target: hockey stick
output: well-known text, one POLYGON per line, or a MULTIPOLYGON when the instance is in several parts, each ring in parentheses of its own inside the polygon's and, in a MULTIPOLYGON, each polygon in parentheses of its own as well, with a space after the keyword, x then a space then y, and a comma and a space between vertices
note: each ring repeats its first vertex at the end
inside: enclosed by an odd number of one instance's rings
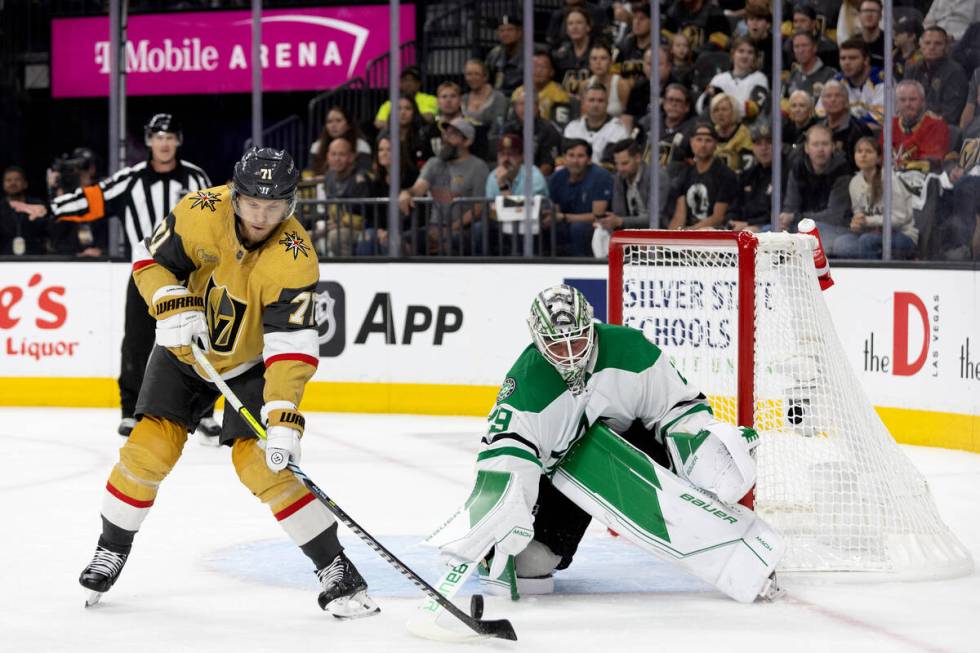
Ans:
MULTIPOLYGON (((342 523, 380 556, 420 589, 433 601, 462 622, 478 635, 516 641, 517 637, 512 625, 508 620, 483 620, 472 617, 461 610, 411 569, 403 563, 377 540, 363 529, 342 509, 331 499, 293 462, 288 462, 287 467, 335 516, 342 523)), ((260 439, 266 440, 266 431, 242 403, 237 396, 220 376, 205 355, 196 344, 191 344, 192 351, 197 362, 220 391, 224 398, 260 439)))

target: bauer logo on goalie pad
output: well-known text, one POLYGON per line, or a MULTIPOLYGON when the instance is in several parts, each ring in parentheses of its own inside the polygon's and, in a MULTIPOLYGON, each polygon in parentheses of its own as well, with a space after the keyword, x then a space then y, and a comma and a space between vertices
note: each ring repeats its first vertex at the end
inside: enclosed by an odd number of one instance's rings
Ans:
POLYGON ((322 281, 317 284, 314 311, 318 334, 319 352, 320 357, 335 357, 340 355, 345 347, 345 293, 343 287, 338 283, 327 281, 322 281))

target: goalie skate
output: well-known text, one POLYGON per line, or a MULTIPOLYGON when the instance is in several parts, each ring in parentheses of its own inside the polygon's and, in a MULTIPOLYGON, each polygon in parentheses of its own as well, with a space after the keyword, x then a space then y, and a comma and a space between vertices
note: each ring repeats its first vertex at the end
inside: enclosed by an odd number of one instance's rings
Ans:
POLYGON ((379 613, 380 609, 367 593, 367 583, 350 560, 341 552, 328 566, 316 571, 322 590, 318 597, 318 605, 338 619, 351 619, 369 616, 379 613))

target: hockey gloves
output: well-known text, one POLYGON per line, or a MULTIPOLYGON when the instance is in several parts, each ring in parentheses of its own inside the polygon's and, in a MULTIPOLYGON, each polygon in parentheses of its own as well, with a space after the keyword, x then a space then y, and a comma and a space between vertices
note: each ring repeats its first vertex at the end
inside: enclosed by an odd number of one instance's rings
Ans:
POLYGON ((263 423, 267 424, 266 440, 259 442, 260 446, 264 445, 266 465, 273 471, 278 472, 285 468, 290 461, 299 464, 301 455, 301 448, 300 441, 306 421, 291 401, 272 401, 267 403, 262 407, 260 415, 263 423))
POLYGON ((517 476, 508 472, 488 471, 480 470, 478 474, 475 486, 465 505, 445 524, 425 541, 426 545, 439 548, 446 563, 452 566, 461 562, 478 562, 486 556, 491 547, 495 548, 490 574, 494 579, 501 575, 510 556, 515 556, 526 548, 533 538, 533 517, 518 483, 517 476))
POLYGON ((187 288, 177 285, 166 285, 157 290, 152 297, 153 312, 157 320, 156 327, 156 344, 167 348, 183 362, 192 365, 195 361, 190 346, 192 342, 196 343, 202 351, 207 352, 209 348, 209 334, 204 311, 203 299, 190 293, 187 288))
POLYGON ((667 434, 666 442, 675 464, 678 475, 698 487, 712 493, 725 503, 734 504, 754 486, 756 479, 756 465, 752 452, 758 443, 758 436, 754 429, 734 426, 714 419, 696 434, 674 432, 667 434))

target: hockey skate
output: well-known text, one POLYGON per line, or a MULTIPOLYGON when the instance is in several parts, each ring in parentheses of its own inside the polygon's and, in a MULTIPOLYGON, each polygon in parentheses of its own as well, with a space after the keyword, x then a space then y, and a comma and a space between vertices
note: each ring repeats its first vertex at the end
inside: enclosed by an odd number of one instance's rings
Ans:
POLYGON ((102 595, 111 588, 117 579, 128 557, 129 553, 121 553, 112 551, 99 544, 91 561, 82 572, 79 578, 80 584, 90 591, 85 603, 86 607, 90 607, 98 603, 102 595))
POLYGON ((135 426, 136 422, 135 418, 131 417, 124 417, 121 421, 117 429, 118 434, 124 437, 128 437, 135 426))
POLYGON ((329 565, 316 571, 322 590, 318 597, 318 605, 338 619, 353 619, 377 614, 381 610, 367 593, 367 583, 350 560, 341 552, 329 565))
POLYGON ((220 446, 220 439, 221 427, 212 416, 208 416, 201 419, 198 425, 196 432, 199 444, 207 446, 220 446))

